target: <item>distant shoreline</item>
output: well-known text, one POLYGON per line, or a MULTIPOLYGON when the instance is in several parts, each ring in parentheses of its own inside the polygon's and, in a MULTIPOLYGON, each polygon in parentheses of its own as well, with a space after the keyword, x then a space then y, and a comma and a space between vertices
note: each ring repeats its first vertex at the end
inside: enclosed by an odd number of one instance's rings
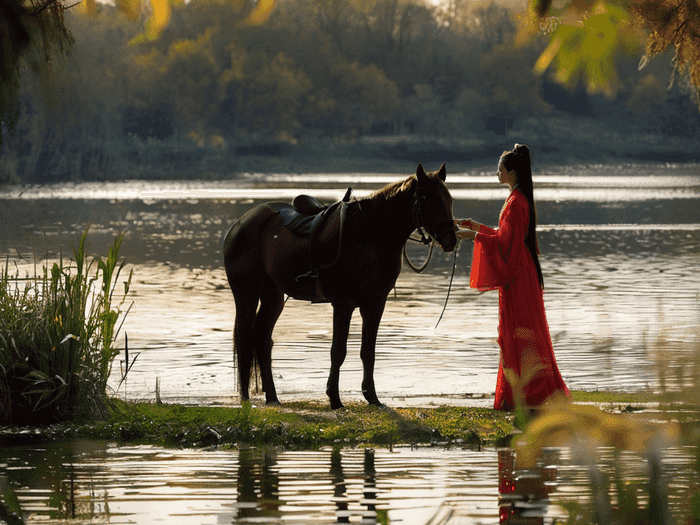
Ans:
POLYGON ((414 172, 420 161, 428 171, 437 170, 444 161, 449 173, 495 172, 499 155, 517 142, 526 144, 531 148, 534 171, 585 164, 645 164, 664 163, 677 164, 700 163, 699 138, 643 134, 627 134, 606 130, 598 125, 588 126, 567 121, 557 121, 539 129, 510 131, 507 135, 479 134, 457 138, 447 138, 410 135, 365 136, 355 138, 307 137, 285 140, 260 137, 250 137, 227 140, 215 134, 197 143, 187 138, 149 139, 145 141, 132 136, 120 138, 109 143, 95 142, 85 139, 75 144, 76 159, 63 165, 72 167, 68 172, 43 172, 25 173, 18 168, 0 174, 0 184, 20 185, 61 182, 143 180, 238 180, 243 174, 257 173, 313 174, 318 173, 381 173, 407 175, 414 172))
MULTIPOLYGON (((502 152, 513 147, 514 138, 480 143, 462 144, 447 140, 410 140, 399 136, 378 138, 367 137, 350 144, 333 144, 324 152, 316 146, 299 145, 290 147, 288 152, 277 156, 254 154, 239 156, 235 159, 238 173, 411 173, 420 161, 429 170, 438 169, 444 161, 450 174, 478 171, 495 172, 497 160, 502 152)), ((627 152, 621 147, 604 151, 592 146, 560 148, 529 142, 522 140, 530 146, 533 158, 533 169, 555 166, 597 163, 630 163, 634 164, 667 163, 700 163, 700 148, 691 148, 691 142, 675 141, 669 144, 659 144, 655 149, 644 144, 633 147, 628 145, 627 152)))

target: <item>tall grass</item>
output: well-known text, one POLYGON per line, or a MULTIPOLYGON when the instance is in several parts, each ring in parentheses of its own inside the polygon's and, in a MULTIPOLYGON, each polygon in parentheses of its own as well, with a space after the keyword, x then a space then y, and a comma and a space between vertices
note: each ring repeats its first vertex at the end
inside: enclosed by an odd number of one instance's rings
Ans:
POLYGON ((105 257, 98 257, 88 260, 86 241, 88 230, 86 229, 77 248, 73 247, 74 260, 65 260, 62 255, 50 268, 44 266, 32 276, 21 277, 18 271, 11 273, 9 259, 0 273, 0 423, 23 424, 36 424, 84 418, 106 417, 109 399, 106 390, 113 361, 119 351, 114 345, 126 312, 122 310, 129 290, 132 274, 123 282, 123 292, 118 292, 118 304, 112 307, 124 261, 119 262, 118 253, 124 235, 116 238, 105 257))

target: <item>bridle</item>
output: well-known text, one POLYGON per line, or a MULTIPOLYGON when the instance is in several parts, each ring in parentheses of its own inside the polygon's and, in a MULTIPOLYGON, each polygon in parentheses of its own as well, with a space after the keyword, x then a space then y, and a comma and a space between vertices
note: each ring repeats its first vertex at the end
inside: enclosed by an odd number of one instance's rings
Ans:
MULTIPOLYGON (((429 251, 424 263, 420 266, 415 266, 410 260, 406 252, 406 247, 404 244, 403 254, 404 258, 410 267, 417 273, 422 273, 427 267, 432 255, 434 245, 439 237, 451 229, 454 229, 454 222, 452 218, 442 220, 426 226, 421 208, 421 201, 426 199, 425 194, 419 197, 420 189, 427 187, 418 185, 414 195, 413 210, 413 221, 417 231, 422 235, 420 240, 410 237, 407 239, 424 244, 429 245, 429 251), (423 228, 427 231, 427 235, 424 233, 423 228)), ((456 267, 457 247, 455 247, 454 253, 453 266, 447 293, 446 300, 439 318, 435 326, 437 328, 444 314, 449 298, 456 267)))
POLYGON ((424 219, 423 212, 421 208, 421 201, 426 199, 425 195, 420 195, 421 189, 424 189, 428 186, 422 186, 418 185, 415 192, 412 210, 414 224, 421 236, 420 242, 423 244, 428 244, 432 241, 435 241, 449 230, 454 229, 454 223, 451 217, 447 219, 436 222, 432 224, 426 224, 424 219))

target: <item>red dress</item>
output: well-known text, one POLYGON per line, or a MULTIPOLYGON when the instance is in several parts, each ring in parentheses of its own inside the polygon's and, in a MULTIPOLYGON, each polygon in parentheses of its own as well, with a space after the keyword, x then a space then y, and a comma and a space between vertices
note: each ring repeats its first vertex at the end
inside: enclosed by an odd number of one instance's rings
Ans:
POLYGON ((508 410, 515 408, 514 393, 521 391, 525 405, 531 407, 538 406, 557 391, 569 397, 569 391, 561 377, 555 358, 544 307, 543 292, 540 286, 535 264, 525 242, 529 221, 529 206, 526 198, 516 187, 506 201, 499 217, 499 227, 497 231, 482 225, 475 240, 470 279, 470 286, 484 291, 499 288, 499 331, 500 361, 495 396, 494 409, 508 410))

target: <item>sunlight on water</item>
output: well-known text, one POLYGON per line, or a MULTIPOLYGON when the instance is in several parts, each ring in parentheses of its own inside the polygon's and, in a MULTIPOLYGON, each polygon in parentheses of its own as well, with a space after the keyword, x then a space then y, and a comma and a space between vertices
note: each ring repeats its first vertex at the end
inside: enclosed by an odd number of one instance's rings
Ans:
MULTIPOLYGON (((390 523, 423 523, 447 507, 467 523, 499 523, 497 450, 421 449, 314 451, 184 451, 84 442, 0 450, 0 472, 14 482, 23 506, 41 523, 156 523, 222 523, 243 522, 300 523, 373 522, 387 514, 390 523)), ((88 223, 93 252, 103 254, 117 233, 126 232, 121 254, 134 274, 130 296, 133 305, 116 344, 122 345, 127 332, 133 366, 125 382, 118 386, 125 367, 123 352, 116 358, 109 384, 120 398, 154 401, 157 381, 163 402, 226 405, 239 404, 232 355, 233 300, 223 270, 221 239, 231 224, 247 210, 266 199, 290 200, 300 192, 335 201, 352 185, 361 196, 399 178, 391 175, 251 175, 236 181, 83 183, 5 189, 0 195, 0 255, 22 274, 35 272, 33 256, 49 260, 68 255, 88 223)), ((684 385, 683 357, 700 349, 700 215, 700 188, 697 165, 656 167, 601 166, 549 168, 536 178, 539 221, 538 238, 545 281, 545 304, 558 365, 569 388, 582 390, 617 390, 674 389, 684 385)), ((467 287, 472 245, 463 241, 454 255, 435 251, 427 272, 419 276, 405 269, 388 301, 379 333, 375 376, 379 398, 390 406, 492 406, 498 361, 498 297, 496 292, 480 293, 467 287), (456 269, 447 305, 446 300, 454 260, 456 269)), ((332 333, 332 307, 289 300, 274 332, 273 373, 281 401, 311 399, 324 401, 332 333)), ((448 174, 455 214, 495 226, 507 190, 494 183, 492 173, 448 174)), ((351 322, 348 357, 341 371, 340 389, 343 400, 361 400, 360 315, 351 322)), ((557 501, 591 496, 582 469, 561 465, 557 501)), ((689 451, 670 451, 668 467, 674 479, 686 480, 689 451)), ((643 479, 643 462, 631 457, 629 471, 643 479)), ((412 259, 425 257, 425 247, 409 246, 412 259)), ((554 503, 547 510, 550 517, 558 514, 554 503)))
MULTIPOLYGON (((392 176, 250 176, 235 182, 174 182, 85 183, 9 189, 5 196, 0 252, 29 274, 33 271, 31 255, 65 256, 89 222, 92 248, 100 254, 118 232, 127 232, 121 251, 134 275, 130 296, 134 304, 121 332, 129 335, 130 354, 140 356, 117 394, 130 399, 153 399, 158 379, 163 400, 191 403, 237 403, 232 353, 233 301, 222 269, 221 240, 232 221, 256 204, 260 195, 282 195, 288 201, 312 178, 316 187, 302 190, 313 195, 340 198, 345 184, 365 186, 361 191, 368 192, 397 178, 392 176), (235 192, 236 199, 221 198, 227 191, 235 192), (279 188, 282 178, 295 188, 279 188), (13 259, 22 253, 25 261, 13 259)), ((656 387, 657 362, 653 357, 659 344, 678 352, 697 347, 700 279, 696 270, 700 247, 699 186, 691 168, 660 168, 659 174, 626 169, 593 167, 576 175, 562 168, 563 175, 548 174, 537 178, 542 192, 551 192, 553 201, 539 200, 539 242, 546 285, 545 303, 559 366, 568 385, 575 389, 640 389, 656 387), (567 192, 610 192, 592 201, 569 200, 567 192), (659 199, 659 192, 692 192, 696 197, 670 200, 659 199)), ((498 363, 496 293, 479 294, 466 285, 472 246, 464 241, 460 246, 450 298, 439 326, 435 328, 447 295, 453 256, 436 250, 425 275, 403 271, 388 304, 379 332, 376 378, 380 398, 391 405, 450 403, 490 406, 498 363)), ((333 313, 329 305, 315 305, 289 300, 274 332, 273 371, 282 401, 298 398, 325 399, 333 313)), ((493 175, 476 173, 447 179, 454 186, 483 186, 453 190, 455 217, 471 217, 494 226, 507 189, 493 184, 493 175), (491 195, 486 201, 472 195, 480 190, 491 195)), ((340 388, 345 399, 361 399, 360 325, 359 314, 353 319, 348 358, 342 369, 340 388)), ((116 389, 125 364, 116 360, 110 384, 116 389)), ((415 261, 425 256, 425 248, 408 246, 415 261)))
MULTIPOLYGON (((457 447, 400 447, 369 449, 338 448, 304 451, 242 447, 237 450, 181 450, 142 446, 119 446, 103 441, 76 440, 69 442, 53 442, 42 445, 10 446, 0 449, 0 475, 13 486, 22 509, 31 517, 26 523, 66 524, 113 523, 215 524, 220 523, 326 524, 337 523, 447 524, 472 523, 496 525, 511 513, 511 524, 534 513, 546 519, 545 523, 568 518, 563 508, 568 501, 585 502, 592 499, 588 468, 576 463, 570 448, 546 449, 541 468, 525 471, 514 470, 512 450, 488 448, 481 450, 457 447)), ((665 450, 662 476, 668 481, 669 508, 675 517, 684 510, 688 489, 697 481, 693 469, 693 451, 687 447, 671 447, 665 450)), ((643 455, 626 452, 616 455, 612 449, 599 446, 595 452, 606 470, 616 461, 628 482, 642 485, 648 478, 648 463, 643 455)))
MULTIPOLYGON (((184 181, 162 182, 139 181, 88 183, 61 183, 36 186, 6 187, 1 196, 6 199, 72 199, 140 200, 151 202, 162 200, 253 199, 266 200, 277 199, 288 200, 313 188, 313 194, 321 200, 339 200, 347 186, 354 186, 354 195, 359 198, 367 195, 375 189, 400 179, 397 175, 377 174, 247 174, 239 180, 227 181, 184 181)), ((644 200, 690 199, 700 196, 700 167, 689 165, 682 168, 658 169, 650 175, 649 168, 634 168, 619 166, 612 170, 600 170, 605 174, 598 174, 595 166, 581 167, 579 172, 569 175, 550 173, 534 177, 537 201, 571 201, 626 202, 644 200)), ((448 186, 456 199, 486 200, 504 199, 508 191, 498 184, 495 173, 448 174, 448 186)))
POLYGON ((45 447, 10 447, 0 452, 0 474, 6 474, 15 486, 22 508, 31 513, 34 521, 44 523, 63 523, 62 519, 85 520, 101 519, 113 524, 166 522, 175 524, 196 523, 336 523, 351 522, 376 523, 380 514, 391 523, 425 524, 442 505, 456 507, 464 517, 478 518, 485 524, 498 524, 498 464, 495 450, 396 447, 392 449, 328 449, 316 451, 292 451, 244 448, 232 451, 204 451, 161 449, 147 446, 119 447, 104 442, 76 441, 69 443, 49 444, 45 447))

